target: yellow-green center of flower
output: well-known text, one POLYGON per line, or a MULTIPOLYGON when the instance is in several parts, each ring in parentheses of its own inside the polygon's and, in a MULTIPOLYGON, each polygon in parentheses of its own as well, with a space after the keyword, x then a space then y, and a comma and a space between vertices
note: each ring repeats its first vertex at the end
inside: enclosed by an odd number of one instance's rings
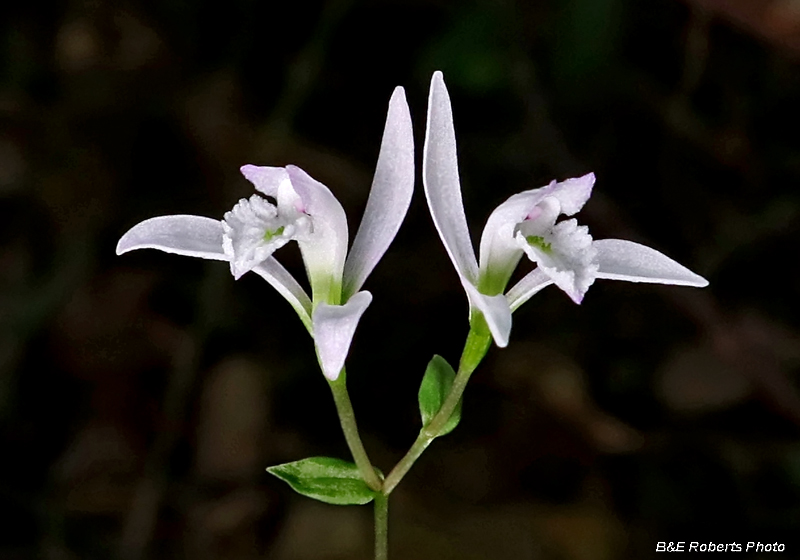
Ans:
POLYGON ((534 246, 538 248, 543 252, 548 254, 552 252, 552 244, 545 241, 543 236, 526 236, 525 238, 529 245, 534 246))
POLYGON ((283 234, 286 226, 281 226, 274 230, 266 230, 263 237, 266 242, 271 241, 274 237, 279 236, 283 234))

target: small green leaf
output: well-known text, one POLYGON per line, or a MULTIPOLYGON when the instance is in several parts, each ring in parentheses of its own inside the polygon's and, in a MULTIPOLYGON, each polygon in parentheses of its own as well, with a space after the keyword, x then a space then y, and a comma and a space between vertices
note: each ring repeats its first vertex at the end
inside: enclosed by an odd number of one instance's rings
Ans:
POLYGON ((327 457, 313 457, 270 467, 265 470, 289 484, 295 491, 301 494, 330 504, 341 505, 367 504, 374 499, 376 493, 367 486, 355 464, 338 459, 327 457))
MULTIPOLYGON (((434 355, 428 365, 419 390, 418 396, 423 428, 427 426, 440 409, 450 392, 456 374, 452 367, 440 355, 434 355)), ((445 435, 453 430, 460 423, 462 402, 460 400, 451 416, 437 436, 445 435)))

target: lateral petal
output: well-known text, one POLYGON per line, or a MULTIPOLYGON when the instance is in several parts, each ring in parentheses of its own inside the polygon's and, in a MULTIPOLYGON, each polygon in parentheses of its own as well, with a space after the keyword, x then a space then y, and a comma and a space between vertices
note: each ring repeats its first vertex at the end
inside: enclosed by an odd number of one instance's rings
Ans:
POLYGON ((414 182, 414 145, 411 118, 403 87, 398 86, 391 97, 379 155, 367 205, 344 268, 343 299, 345 300, 360 289, 394 238, 407 212, 412 197, 414 182))
POLYGON ((344 365, 354 334, 355 330, 362 315, 373 299, 369 291, 362 291, 355 294, 343 305, 332 305, 325 303, 319 303, 312 313, 313 331, 318 357, 323 373, 329 380, 333 381, 337 379, 344 365))
POLYGON ((655 249, 631 241, 615 239, 596 240, 592 245, 597 249, 599 268, 597 274, 597 278, 638 282, 704 287, 708 285, 708 281, 655 249))
POLYGON ((168 215, 145 220, 134 226, 121 237, 116 248, 117 255, 138 249, 150 248, 160 250, 164 252, 213 260, 227 261, 228 257, 224 253, 222 244, 223 230, 222 222, 211 218, 189 215, 168 215))

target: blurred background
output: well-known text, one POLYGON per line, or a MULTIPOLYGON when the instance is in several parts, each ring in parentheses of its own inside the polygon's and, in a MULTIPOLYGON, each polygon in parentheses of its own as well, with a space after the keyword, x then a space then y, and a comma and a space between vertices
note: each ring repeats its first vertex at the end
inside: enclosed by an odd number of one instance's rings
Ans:
MULTIPOLYGON (((254 190, 237 172, 241 164, 298 165, 331 188, 348 212, 352 237, 366 202, 390 93, 397 84, 406 87, 420 159, 430 75, 442 69, 453 100, 466 212, 476 241, 491 209, 515 192, 595 171, 595 194, 579 217, 596 238, 619 237, 649 244, 711 280, 707 290, 598 281, 580 307, 551 287, 516 312, 510 347, 492 349, 466 391, 463 422, 454 433, 435 442, 392 496, 390 535, 392 558, 601 560, 655 557, 657 541, 784 542, 790 549, 780 557, 800 557, 792 539, 800 524, 800 274, 797 262, 800 167, 800 3, 796 0, 633 0, 307 1, 31 0, 5 2, 0 10, 0 539, 1 559, 369 559, 371 552, 371 508, 329 506, 298 496, 263 469, 316 454, 350 458, 309 338, 289 305, 255 274, 234 282, 225 264, 141 250, 117 258, 114 244, 127 229, 150 216, 181 213, 219 217, 254 190)), ((350 354, 348 383, 365 443, 375 464, 388 473, 420 429, 415 394, 427 362, 435 352, 456 364, 467 329, 467 300, 429 218, 420 181, 404 228, 365 286, 375 297, 360 325, 350 354)), ((294 245, 276 254, 300 278, 304 273, 294 245)))

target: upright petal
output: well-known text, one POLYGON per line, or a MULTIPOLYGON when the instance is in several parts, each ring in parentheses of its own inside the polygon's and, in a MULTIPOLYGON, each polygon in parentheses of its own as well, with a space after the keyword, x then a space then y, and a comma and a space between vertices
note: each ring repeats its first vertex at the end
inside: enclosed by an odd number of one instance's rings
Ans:
POLYGON ((310 299, 302 287, 295 279, 274 257, 269 257, 251 270, 263 278, 285 298, 297 313, 303 323, 309 332, 313 334, 311 316, 312 304, 310 299))
POLYGON ((599 268, 597 278, 620 280, 632 282, 655 283, 701 287, 708 286, 708 281, 680 264, 652 248, 630 241, 614 239, 597 240, 593 244, 597 251, 599 268))
POLYGON ((189 215, 169 215, 149 219, 137 224, 121 237, 116 248, 117 255, 138 249, 149 248, 156 249, 169 253, 215 260, 228 261, 222 247, 223 229, 221 221, 205 217, 189 215))
MULTIPOLYGON (((516 268, 523 253, 515 238, 515 230, 518 224, 527 218, 536 207, 547 195, 544 187, 515 194, 501 204, 490 214, 481 237, 479 253, 479 265, 480 275, 479 286, 484 293, 498 294, 503 292, 511 275, 516 268)), ((554 222, 561 210, 558 203, 554 201, 554 222)))
POLYGON ((548 186, 529 190, 512 196, 496 208, 489 217, 481 238, 479 254, 480 281, 479 286, 484 293, 502 293, 522 254, 519 244, 515 240, 516 226, 526 220, 541 222, 548 228, 553 225, 560 214, 572 215, 581 209, 590 197, 595 178, 593 172, 581 177, 568 179, 560 182, 552 181, 548 186))
POLYGON ((441 72, 437 71, 433 76, 430 88, 426 133, 423 160, 423 181, 427 200, 435 226, 450 257, 459 275, 472 284, 476 284, 478 268, 470 238, 463 206, 458 171, 456 145, 451 103, 441 72))
POLYGON ((412 197, 414 181, 414 145, 411 119, 403 88, 398 86, 391 97, 379 156, 369 197, 362 220, 347 259, 344 270, 343 302, 359 290, 394 238, 407 212, 412 197))
POLYGON ((312 231, 306 238, 298 240, 311 284, 313 301, 337 304, 341 301, 341 287, 345 258, 347 253, 348 235, 346 216, 340 203, 326 186, 312 178, 305 171, 295 166, 291 165, 286 167, 293 187, 299 195, 303 205, 303 211, 312 218, 312 231))
POLYGON ((314 337, 319 360, 324 374, 328 379, 332 381, 337 379, 344 365, 354 334, 355 330, 362 315, 373 299, 371 294, 365 290, 353 295, 344 305, 330 305, 322 302, 314 309, 312 317, 314 337))
POLYGON ((553 283, 553 279, 540 268, 536 268, 529 273, 524 277, 507 292, 506 297, 512 313, 539 291, 553 283))

